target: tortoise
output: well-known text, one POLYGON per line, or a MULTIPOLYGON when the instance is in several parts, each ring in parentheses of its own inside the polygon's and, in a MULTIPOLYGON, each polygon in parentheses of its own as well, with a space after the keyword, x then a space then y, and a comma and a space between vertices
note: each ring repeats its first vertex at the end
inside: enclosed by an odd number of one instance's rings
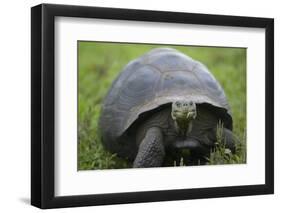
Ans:
POLYGON ((200 160, 204 160, 214 146, 216 141, 217 126, 219 122, 223 123, 223 137, 226 149, 235 153, 235 146, 237 138, 232 131, 233 122, 230 107, 223 89, 215 78, 203 64, 172 48, 155 48, 138 58, 128 63, 111 86, 103 102, 99 123, 99 128, 102 142, 105 148, 121 157, 131 160, 135 168, 157 167, 177 164, 188 152, 190 163, 200 160))

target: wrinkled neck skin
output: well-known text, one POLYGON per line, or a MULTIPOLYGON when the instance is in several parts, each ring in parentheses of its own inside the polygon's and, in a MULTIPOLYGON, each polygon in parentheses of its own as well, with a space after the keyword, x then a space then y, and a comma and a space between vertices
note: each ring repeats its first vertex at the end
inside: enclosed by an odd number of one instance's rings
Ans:
POLYGON ((178 119, 174 120, 175 127, 177 132, 178 132, 179 136, 187 136, 192 130, 192 120, 182 119, 178 119))

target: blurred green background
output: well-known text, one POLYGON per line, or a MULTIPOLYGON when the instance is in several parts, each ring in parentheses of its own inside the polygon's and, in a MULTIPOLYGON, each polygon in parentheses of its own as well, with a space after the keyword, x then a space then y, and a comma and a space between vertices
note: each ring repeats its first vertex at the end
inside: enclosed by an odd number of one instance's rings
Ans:
MULTIPOLYGON (((131 167, 131 163, 119 158, 115 155, 104 149, 99 138, 98 127, 98 122, 102 101, 113 81, 118 75, 127 63, 154 48, 159 47, 167 47, 174 48, 205 64, 216 78, 224 89, 232 110, 234 125, 233 131, 245 145, 246 123, 246 49, 242 48, 226 48, 210 47, 188 46, 156 45, 117 43, 89 42, 82 41, 78 41, 78 74, 79 80, 78 85, 78 105, 79 109, 78 122, 78 138, 79 142, 78 149, 78 170, 124 168, 131 167)), ((209 164, 234 163, 245 163, 246 146, 244 145, 241 152, 229 160, 211 160, 209 164)), ((217 152, 214 159, 227 157, 217 152)))

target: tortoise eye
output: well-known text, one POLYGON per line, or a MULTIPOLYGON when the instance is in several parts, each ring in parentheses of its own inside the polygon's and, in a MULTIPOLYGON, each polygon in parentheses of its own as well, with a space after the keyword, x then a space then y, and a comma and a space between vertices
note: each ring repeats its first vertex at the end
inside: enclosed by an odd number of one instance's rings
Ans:
POLYGON ((181 106, 180 102, 176 102, 176 106, 179 107, 181 106))

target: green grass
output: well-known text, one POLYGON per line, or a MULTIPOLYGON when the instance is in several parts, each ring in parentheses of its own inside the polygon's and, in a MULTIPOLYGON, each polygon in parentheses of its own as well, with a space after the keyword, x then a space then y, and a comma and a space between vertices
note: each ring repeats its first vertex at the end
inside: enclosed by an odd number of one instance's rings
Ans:
POLYGON ((218 123, 217 130, 217 141, 215 142, 215 146, 213 150, 211 151, 210 156, 208 159, 208 163, 207 164, 211 165, 232 164, 238 164, 245 163, 246 161, 246 142, 245 137, 241 138, 236 143, 236 152, 232 154, 231 150, 225 147, 225 142, 223 136, 223 125, 222 123, 218 123))
MULTIPOLYGON (((243 146, 240 147, 241 151, 235 155, 240 159, 230 162, 237 163, 245 163, 246 143, 245 139, 246 125, 246 50, 241 48, 224 48, 206 47, 184 46, 158 45, 143 45, 112 43, 90 42, 78 42, 78 57, 79 95, 78 99, 79 103, 78 136, 79 141, 78 152, 78 170, 99 169, 107 169, 131 167, 131 163, 119 158, 115 155, 104 149, 101 143, 98 131, 98 121, 101 108, 101 103, 113 81, 128 62, 140 56, 151 49, 158 47, 172 47, 180 51, 205 64, 224 88, 227 97, 232 110, 234 125, 233 131, 239 138, 243 142, 243 146)), ((210 164, 221 164, 221 162, 227 163, 229 161, 223 161, 225 156, 218 153, 223 153, 223 150, 218 151, 221 147, 216 149, 210 157, 210 164)))

